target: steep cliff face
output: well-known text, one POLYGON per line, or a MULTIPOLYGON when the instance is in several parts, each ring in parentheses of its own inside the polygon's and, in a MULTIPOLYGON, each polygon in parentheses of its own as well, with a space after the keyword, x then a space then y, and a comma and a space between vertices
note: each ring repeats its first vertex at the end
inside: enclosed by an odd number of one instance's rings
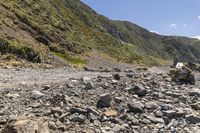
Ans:
POLYGON ((200 40, 181 37, 171 37, 161 36, 151 32, 130 22, 118 21, 113 21, 99 14, 78 0, 11 0, 1 0, 0 3, 0 45, 1 59, 5 59, 12 58, 25 60, 33 62, 51 63, 55 63, 60 60, 56 60, 57 57, 66 60, 68 63, 81 64, 87 63, 80 57, 91 51, 96 50, 119 60, 129 63, 140 63, 153 64, 161 60, 169 60, 176 57, 185 60, 199 61, 200 51, 200 40))

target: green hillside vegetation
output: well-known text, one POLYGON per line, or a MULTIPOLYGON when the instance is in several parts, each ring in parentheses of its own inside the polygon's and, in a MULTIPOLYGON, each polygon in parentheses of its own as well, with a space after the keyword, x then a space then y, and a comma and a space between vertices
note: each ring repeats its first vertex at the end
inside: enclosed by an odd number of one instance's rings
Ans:
POLYGON ((8 53, 13 55, 20 59, 38 63, 46 63, 56 61, 51 57, 54 56, 63 59, 72 64, 86 64, 85 60, 81 58, 90 51, 96 50, 112 57, 120 61, 128 63, 132 63, 152 65, 156 65, 174 59, 175 57, 183 60, 184 61, 190 60, 199 62, 200 52, 200 40, 183 37, 177 37, 163 36, 150 32, 147 30, 132 23, 124 21, 114 21, 96 13, 95 11, 78 0, 0 0, 0 11, 3 12, 0 16, 0 29, 2 29, 0 41, 0 51, 2 55, 8 53))

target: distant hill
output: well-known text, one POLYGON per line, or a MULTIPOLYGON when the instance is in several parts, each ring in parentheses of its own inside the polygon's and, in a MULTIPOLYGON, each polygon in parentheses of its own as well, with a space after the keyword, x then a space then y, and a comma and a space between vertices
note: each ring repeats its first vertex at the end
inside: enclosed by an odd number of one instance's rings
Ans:
POLYGON ((0 59, 5 61, 10 60, 19 60, 38 63, 59 64, 61 59, 63 59, 72 64, 85 64, 84 56, 89 54, 91 51, 95 50, 121 61, 128 63, 134 63, 152 65, 163 63, 167 60, 172 60, 175 58, 185 61, 191 61, 200 62, 200 41, 196 39, 184 37, 172 36, 164 36, 153 33, 145 29, 130 22, 124 21, 113 21, 97 13, 79 0, 5 0, 1 0, 0 3, 0 51, 1 52, 0 59))

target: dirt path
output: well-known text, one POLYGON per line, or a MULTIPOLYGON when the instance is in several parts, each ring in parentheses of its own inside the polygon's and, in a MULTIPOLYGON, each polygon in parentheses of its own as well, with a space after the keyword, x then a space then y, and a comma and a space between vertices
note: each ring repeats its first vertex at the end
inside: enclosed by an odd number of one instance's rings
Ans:
POLYGON ((71 78, 78 78, 85 77, 94 78, 100 75, 103 76, 110 76, 111 74, 99 72, 88 72, 81 70, 76 70, 71 68, 67 68, 49 69, 33 69, 29 68, 23 69, 25 68, 21 69, 0 69, 0 89, 5 88, 15 88, 21 85, 31 86, 32 85, 38 85, 56 83, 61 83, 71 78))

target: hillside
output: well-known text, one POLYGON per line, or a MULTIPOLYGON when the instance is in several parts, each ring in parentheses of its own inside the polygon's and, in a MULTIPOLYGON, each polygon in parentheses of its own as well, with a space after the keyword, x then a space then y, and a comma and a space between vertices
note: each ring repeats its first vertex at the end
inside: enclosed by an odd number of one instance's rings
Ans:
POLYGON ((152 65, 165 62, 167 60, 171 60, 176 57, 184 61, 190 60, 199 62, 200 52, 200 40, 183 37, 162 36, 154 33, 152 33, 147 30, 132 23, 124 21, 113 21, 99 14, 78 0, 36 0, 38 1, 30 0, 1 0, 0 3, 0 41, 1 63, 12 61, 25 63, 29 62, 49 64, 56 66, 66 61, 70 64, 82 65, 87 63, 83 57, 90 54, 90 52, 95 51, 105 54, 120 61, 128 63, 134 63, 152 65))

